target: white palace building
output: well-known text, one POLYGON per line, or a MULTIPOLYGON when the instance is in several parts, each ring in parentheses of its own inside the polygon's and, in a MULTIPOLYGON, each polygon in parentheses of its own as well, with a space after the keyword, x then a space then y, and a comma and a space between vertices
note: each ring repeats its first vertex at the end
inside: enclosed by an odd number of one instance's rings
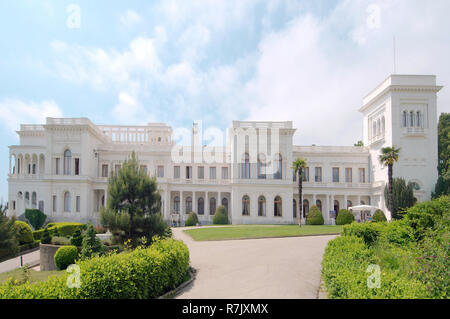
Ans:
POLYGON ((175 130, 163 123, 150 123, 145 126, 118 126, 96 125, 86 118, 48 118, 43 125, 21 125, 19 130, 20 144, 10 146, 9 197, 9 215, 21 216, 26 208, 39 208, 53 221, 77 221, 98 223, 100 209, 107 201, 108 176, 118 170, 125 159, 135 150, 142 167, 152 176, 156 177, 162 200, 162 212, 168 223, 178 219, 182 225, 191 211, 197 212, 201 224, 210 224, 217 205, 225 205, 232 224, 283 224, 298 223, 298 190, 291 165, 299 157, 306 159, 307 165, 303 185, 303 205, 305 213, 313 205, 317 205, 322 211, 326 224, 331 224, 330 211, 362 204, 377 206, 390 215, 386 208, 383 194, 387 179, 387 168, 380 164, 378 158, 382 147, 394 145, 401 148, 399 160, 394 166, 394 177, 402 177, 415 183, 415 196, 418 201, 429 200, 438 176, 437 127, 437 93, 442 87, 436 85, 436 77, 432 75, 391 75, 365 97, 360 111, 363 116, 363 146, 302 146, 293 144, 294 129, 291 121, 280 122, 234 121, 228 130, 226 146, 213 149, 202 145, 199 124, 192 126, 191 146, 181 146, 174 142, 175 130))

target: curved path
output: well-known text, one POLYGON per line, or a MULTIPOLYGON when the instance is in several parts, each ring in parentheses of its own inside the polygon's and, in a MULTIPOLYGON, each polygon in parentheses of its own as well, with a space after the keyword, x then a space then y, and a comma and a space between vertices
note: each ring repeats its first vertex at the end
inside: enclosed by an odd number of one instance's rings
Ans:
POLYGON ((172 228, 174 237, 183 240, 189 248, 191 261, 191 266, 197 270, 197 275, 193 283, 178 294, 177 298, 197 299, 204 298, 220 299, 237 298, 248 299, 273 298, 280 299, 317 298, 320 282, 321 259, 328 241, 336 237, 335 235, 256 239, 213 241, 201 241, 197 242, 183 232, 183 228, 172 228))

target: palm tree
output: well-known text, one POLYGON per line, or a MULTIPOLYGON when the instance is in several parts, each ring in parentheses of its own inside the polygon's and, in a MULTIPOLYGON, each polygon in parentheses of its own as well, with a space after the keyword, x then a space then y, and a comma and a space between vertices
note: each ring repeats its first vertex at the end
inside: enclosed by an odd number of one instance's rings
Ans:
POLYGON ((298 182, 299 198, 298 207, 299 205, 299 215, 300 219, 299 224, 301 228, 302 214, 302 209, 303 205, 302 198, 302 186, 303 176, 304 170, 306 166, 306 162, 307 161, 300 157, 293 162, 292 170, 293 168, 297 178, 298 182))
POLYGON ((400 150, 400 148, 396 148, 394 146, 390 147, 385 147, 381 149, 381 154, 379 157, 380 163, 386 166, 388 166, 388 192, 389 190, 388 208, 392 215, 393 213, 394 215, 393 208, 393 184, 392 180, 393 176, 393 164, 398 161, 399 154, 400 150))

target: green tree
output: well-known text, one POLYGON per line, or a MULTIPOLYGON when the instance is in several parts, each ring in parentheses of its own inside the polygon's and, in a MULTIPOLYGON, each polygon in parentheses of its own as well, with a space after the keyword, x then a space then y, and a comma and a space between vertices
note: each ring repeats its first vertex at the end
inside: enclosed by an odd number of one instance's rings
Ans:
POLYGON ((0 214, 0 260, 13 256, 18 252, 17 230, 18 229, 14 226, 15 218, 9 218, 3 214, 0 214))
POLYGON ((36 230, 40 229, 43 225, 45 221, 47 216, 42 212, 38 209, 26 209, 25 212, 25 216, 28 221, 33 228, 35 230, 36 230))
POLYGON ((354 144, 354 146, 359 147, 363 147, 364 146, 363 141, 359 140, 358 139, 357 143, 354 144))
POLYGON ((88 224, 87 229, 82 241, 82 246, 81 255, 82 259, 84 259, 97 255, 103 254, 105 251, 105 247, 101 241, 97 236, 96 238, 96 233, 94 228, 92 224, 88 224))
POLYGON ((436 183, 435 190, 432 195, 433 199, 439 197, 442 195, 446 195, 450 194, 450 113, 441 113, 439 118, 438 131, 438 179, 436 183))
POLYGON ((144 169, 140 167, 139 162, 134 152, 124 163, 117 173, 112 173, 109 179, 107 208, 101 210, 100 222, 104 227, 109 228, 117 240, 123 242, 129 238, 133 245, 137 244, 140 238, 145 237, 148 243, 151 243, 151 238, 155 235, 165 236, 167 225, 160 214, 161 204, 161 200, 159 192, 157 188, 156 178, 150 178, 144 169))
POLYGON ((299 210, 299 224, 301 228, 302 218, 302 209, 303 205, 302 194, 302 185, 304 173, 304 171, 306 167, 306 160, 300 157, 294 161, 292 168, 297 177, 298 184, 299 200, 298 204, 299 210))
MULTIPOLYGON (((413 185, 410 181, 407 185, 403 178, 394 178, 393 181, 393 196, 392 194, 393 202, 393 206, 390 210, 392 215, 391 215, 393 219, 399 219, 399 212, 410 207, 414 205, 413 185)), ((386 207, 388 205, 389 188, 385 187, 384 194, 386 207)))
POLYGON ((6 215, 6 211, 8 210, 8 203, 4 204, 3 201, 3 199, 0 204, 0 214, 2 215, 6 215))
POLYGON ((393 215, 394 217, 393 196, 393 185, 392 181, 393 177, 393 168, 394 162, 397 162, 399 156, 400 148, 396 148, 393 146, 391 147, 385 147, 381 149, 381 154, 379 158, 380 163, 388 167, 388 199, 387 206, 393 215))

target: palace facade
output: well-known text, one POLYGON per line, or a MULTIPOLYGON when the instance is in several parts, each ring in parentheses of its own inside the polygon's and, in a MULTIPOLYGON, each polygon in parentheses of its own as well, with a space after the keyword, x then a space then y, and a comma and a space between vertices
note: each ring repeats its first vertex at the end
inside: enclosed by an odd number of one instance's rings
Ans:
POLYGON ((384 201, 384 189, 387 182, 387 168, 380 164, 378 158, 382 147, 394 145, 401 148, 399 160, 394 166, 394 177, 402 177, 414 183, 414 194, 418 201, 429 200, 438 176, 437 125, 437 93, 442 87, 436 85, 436 77, 431 75, 391 75, 365 97, 361 108, 363 127, 363 146, 302 146, 293 144, 294 128, 291 121, 278 122, 234 121, 226 136, 226 146, 213 148, 202 145, 201 129, 197 123, 193 124, 190 146, 174 143, 174 129, 162 123, 150 123, 144 126, 118 126, 96 125, 86 118, 48 118, 43 125, 21 125, 19 130, 20 144, 10 146, 9 195, 9 215, 19 216, 28 208, 39 208, 53 221, 77 221, 98 223, 100 209, 107 201, 108 177, 119 169, 126 158, 135 150, 141 166, 150 175, 156 177, 162 200, 162 212, 168 223, 177 219, 182 225, 191 211, 197 212, 201 224, 211 223, 214 212, 219 205, 225 205, 232 224, 281 224, 298 223, 298 205, 302 204, 305 215, 313 204, 321 208, 326 224, 331 224, 330 212, 360 204, 378 206, 391 218, 384 201), (298 203, 298 186, 291 166, 297 157, 305 158, 307 162, 303 185, 303 203, 298 203))

